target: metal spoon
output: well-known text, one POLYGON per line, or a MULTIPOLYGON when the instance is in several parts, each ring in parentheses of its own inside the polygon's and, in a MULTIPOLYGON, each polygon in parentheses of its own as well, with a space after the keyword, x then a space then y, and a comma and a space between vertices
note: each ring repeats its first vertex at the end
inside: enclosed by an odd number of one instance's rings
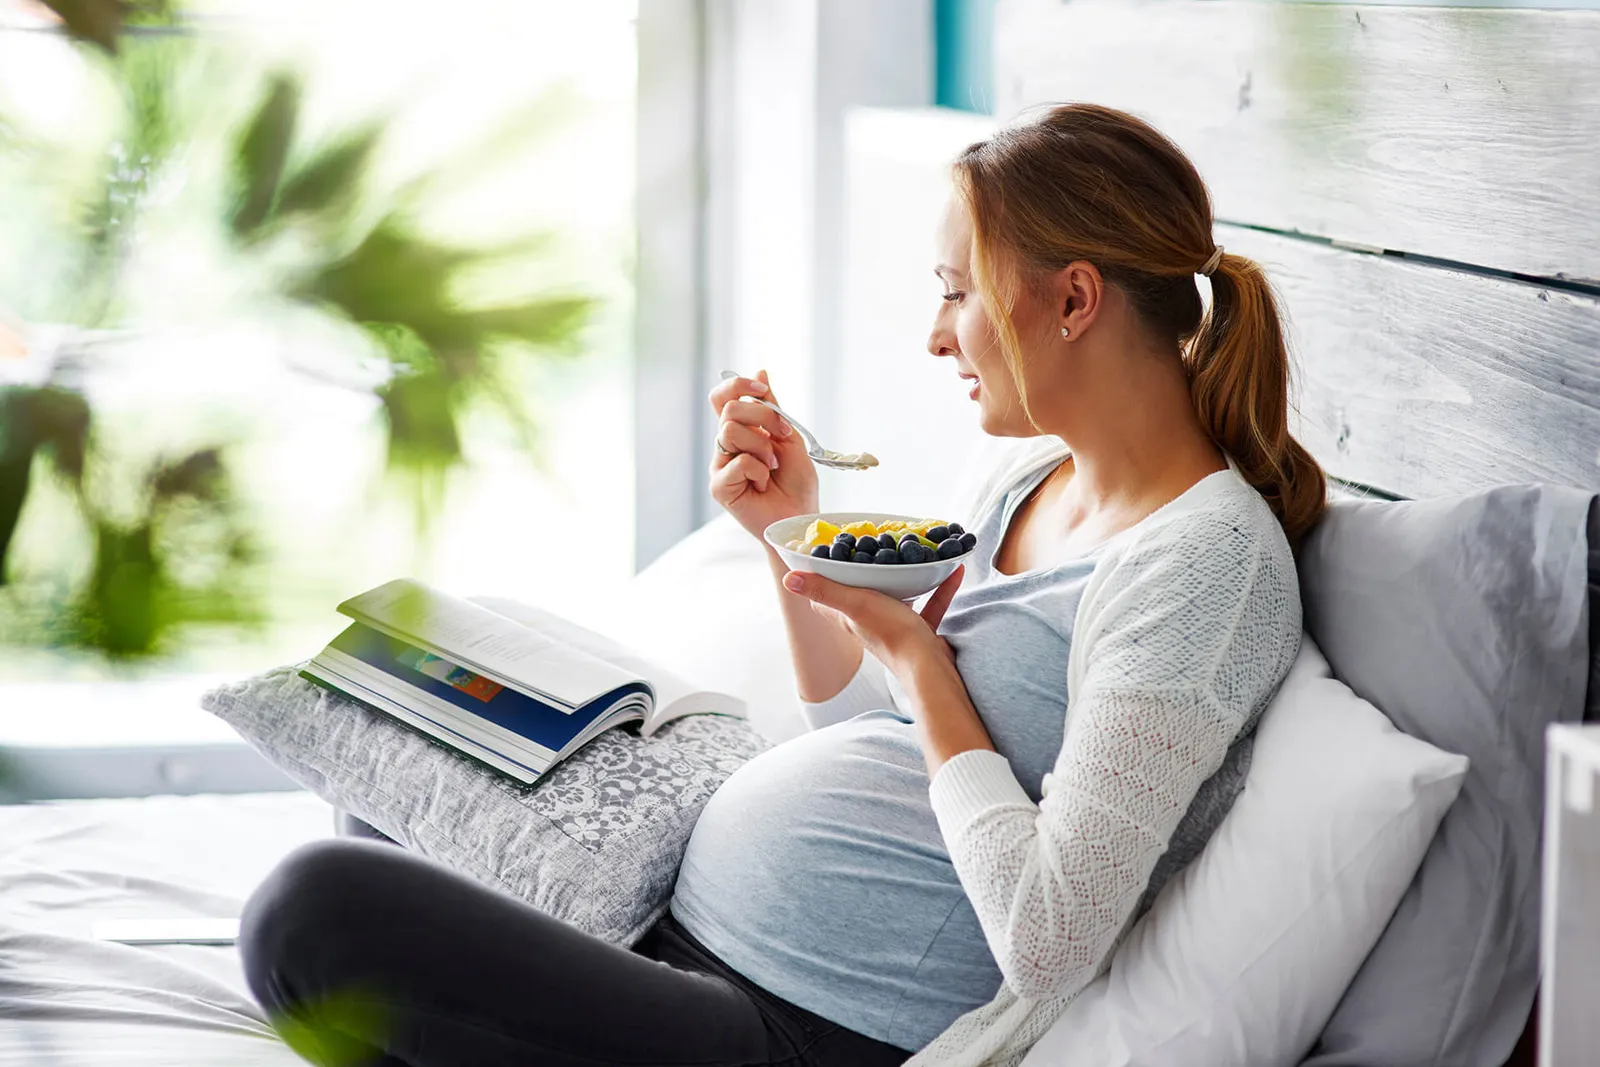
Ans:
MULTIPOLYGON (((780 415, 801 437, 806 446, 808 456, 817 464, 840 470, 864 470, 879 466, 879 461, 869 453, 840 453, 823 448, 812 433, 775 403, 757 397, 745 397, 747 399, 764 405, 780 415)), ((734 370, 723 370, 720 377, 724 380, 740 376, 734 370)))

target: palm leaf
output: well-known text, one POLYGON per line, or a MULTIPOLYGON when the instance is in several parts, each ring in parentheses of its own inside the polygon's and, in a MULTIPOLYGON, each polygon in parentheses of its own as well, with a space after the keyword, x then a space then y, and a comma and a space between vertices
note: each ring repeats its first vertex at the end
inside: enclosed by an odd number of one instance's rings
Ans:
POLYGON ((152 527, 147 521, 125 529, 101 517, 95 520, 95 556, 93 569, 79 609, 79 630, 86 643, 116 657, 149 653, 154 648, 159 629, 157 603, 165 576, 152 544, 152 527))
POLYGON ((55 13, 72 36, 100 47, 109 54, 117 53, 119 39, 125 26, 130 23, 144 26, 173 24, 178 18, 177 4, 171 0, 43 0, 44 5, 55 13))
POLYGON ((38 444, 26 422, 25 390, 14 388, 0 391, 0 585, 5 584, 7 576, 6 560, 8 549, 29 490, 33 460, 38 444))
POLYGON ((91 412, 83 396, 60 388, 11 387, 0 391, 0 584, 5 584, 7 554, 29 490, 34 459, 42 453, 52 457, 59 472, 75 483, 81 480, 91 412))
POLYGON ((108 53, 114 54, 124 20, 131 10, 131 4, 124 0, 44 0, 45 5, 55 12, 71 36, 98 46, 108 53))
POLYGON ((284 180, 277 204, 277 215, 305 214, 310 215, 346 208, 358 198, 370 158, 381 137, 382 127, 371 125, 341 138, 325 148, 284 180))
POLYGON ((501 336, 543 347, 559 345, 570 341, 586 321, 594 306, 591 298, 570 296, 551 298, 515 305, 473 311, 469 313, 481 334, 501 336))
POLYGON ((272 212, 292 140, 299 109, 300 93, 298 84, 286 75, 279 74, 273 78, 255 113, 246 124, 236 149, 234 163, 235 205, 229 221, 235 236, 247 239, 256 234, 272 212))
POLYGON ((299 295, 322 302, 356 322, 396 323, 411 329, 433 349, 474 349, 482 337, 472 319, 455 308, 449 294, 456 270, 471 259, 471 254, 432 243, 409 232, 400 221, 391 217, 379 225, 347 256, 316 271, 299 286, 299 295))

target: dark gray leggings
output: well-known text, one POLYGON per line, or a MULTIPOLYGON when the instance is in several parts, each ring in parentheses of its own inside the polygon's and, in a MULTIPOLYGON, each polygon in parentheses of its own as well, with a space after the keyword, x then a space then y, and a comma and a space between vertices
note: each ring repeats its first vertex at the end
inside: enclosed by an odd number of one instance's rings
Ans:
POLYGON ((287 1042, 313 1063, 379 1067, 758 1067, 888 1067, 901 1064, 910 1053, 838 1026, 762 990, 735 973, 666 916, 630 951, 588 935, 517 900, 394 846, 374 841, 334 840, 306 845, 285 859, 253 894, 243 913, 239 946, 250 988, 287 1042))

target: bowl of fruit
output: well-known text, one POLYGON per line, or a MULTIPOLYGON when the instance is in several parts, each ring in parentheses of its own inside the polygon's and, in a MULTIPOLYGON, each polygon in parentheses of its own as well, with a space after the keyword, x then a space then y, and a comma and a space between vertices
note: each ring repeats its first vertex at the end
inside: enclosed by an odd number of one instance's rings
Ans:
POLYGON ((932 590, 952 574, 976 544, 976 537, 956 522, 882 513, 833 512, 793 517, 775 522, 764 530, 764 539, 777 551, 789 569, 816 573, 842 584, 874 589, 902 600, 911 600, 932 590))

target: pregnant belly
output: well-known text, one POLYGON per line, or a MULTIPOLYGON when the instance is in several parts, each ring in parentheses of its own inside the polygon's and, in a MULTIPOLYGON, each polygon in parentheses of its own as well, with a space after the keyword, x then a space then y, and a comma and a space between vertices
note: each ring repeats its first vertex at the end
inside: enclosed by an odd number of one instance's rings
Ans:
POLYGON ((757 881, 768 876, 791 887, 796 880, 835 880, 886 887, 884 880, 949 885, 955 876, 928 800, 928 780, 911 724, 890 712, 874 712, 849 722, 804 736, 766 752, 731 776, 711 799, 696 826, 685 862, 713 862, 721 883, 737 870, 757 881))
POLYGON ((779 995, 808 1007, 851 1001, 892 1014, 909 991, 921 990, 957 1012, 988 1000, 1000 980, 953 868, 927 798, 928 779, 912 725, 891 712, 875 712, 780 745, 752 761, 727 780, 701 814, 681 867, 673 907, 678 920, 729 964, 779 995), (929 960, 947 989, 925 989, 929 960))

